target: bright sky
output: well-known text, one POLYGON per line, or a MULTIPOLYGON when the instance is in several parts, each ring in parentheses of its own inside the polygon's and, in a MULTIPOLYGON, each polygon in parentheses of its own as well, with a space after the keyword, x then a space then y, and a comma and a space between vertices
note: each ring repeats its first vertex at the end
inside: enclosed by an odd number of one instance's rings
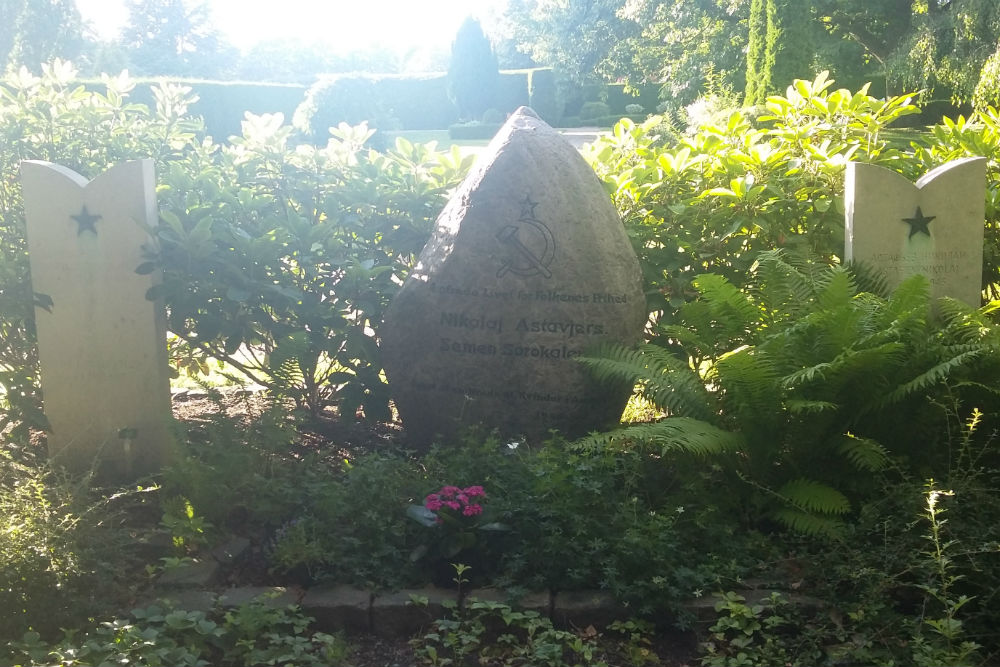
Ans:
MULTIPOLYGON (((245 48, 263 40, 285 38, 329 43, 331 50, 342 52, 373 44, 393 47, 449 45, 462 21, 468 14, 481 19, 490 8, 504 5, 504 0, 207 0, 213 11, 216 24, 235 46, 245 48)), ((123 0, 75 0, 84 19, 90 22, 103 38, 113 38, 127 17, 123 0)))

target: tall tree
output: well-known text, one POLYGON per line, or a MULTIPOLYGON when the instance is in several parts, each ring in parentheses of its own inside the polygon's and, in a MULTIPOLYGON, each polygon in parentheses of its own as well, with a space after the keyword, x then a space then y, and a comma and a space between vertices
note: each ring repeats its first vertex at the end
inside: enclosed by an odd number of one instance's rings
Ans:
POLYGON ((211 12, 206 0, 127 0, 128 20, 122 34, 122 42, 127 50, 133 71, 147 75, 216 76, 223 75, 232 68, 237 56, 235 49, 225 41, 211 22, 211 12))
POLYGON ((663 84, 662 96, 676 107, 688 104, 709 87, 716 92, 743 90, 750 0, 675 0, 671 2, 656 0, 629 0, 617 13, 641 28, 638 33, 620 40, 607 59, 604 68, 616 78, 624 78, 631 82, 657 82, 663 84))
POLYGON ((74 59, 81 53, 84 43, 82 20, 74 0, 0 0, 0 71, 8 67, 26 66, 29 70, 40 72, 40 65, 55 58, 74 59))
POLYGON ((490 41, 483 32, 478 21, 470 17, 466 19, 460 27, 452 46, 451 59, 448 72, 448 88, 451 99, 458 108, 460 117, 464 119, 478 119, 486 109, 492 107, 499 78, 498 62, 490 41))
POLYGON ((768 25, 766 0, 752 0, 749 19, 749 31, 746 70, 746 82, 744 96, 744 103, 749 106, 762 104, 766 98, 770 77, 767 68, 766 52, 768 25))
POLYGON ((909 28, 902 42, 892 53, 888 61, 888 70, 891 78, 904 88, 921 88, 931 92, 936 97, 949 96, 956 101, 969 103, 981 78, 987 61, 994 52, 1000 39, 1000 3, 995 0, 914 0, 909 28))
POLYGON ((769 95, 782 93, 796 78, 813 79, 818 24, 812 16, 809 2, 802 0, 753 0, 751 7, 745 103, 749 105, 762 104, 769 95))
POLYGON ((609 79, 614 75, 614 67, 610 67, 608 58, 618 43, 641 32, 639 25, 618 14, 625 4, 624 0, 510 0, 503 20, 505 29, 517 44, 519 50, 528 55, 539 64, 553 67, 563 78, 578 82, 609 79))

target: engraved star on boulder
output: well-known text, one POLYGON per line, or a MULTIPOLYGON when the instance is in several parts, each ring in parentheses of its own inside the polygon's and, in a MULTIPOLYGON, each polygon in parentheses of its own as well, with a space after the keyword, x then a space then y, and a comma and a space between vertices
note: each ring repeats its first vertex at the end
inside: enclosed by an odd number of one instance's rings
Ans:
POLYGON ((907 223, 910 227, 910 231, 908 237, 909 240, 918 232, 931 236, 928 226, 931 221, 937 216, 925 216, 922 212, 921 207, 918 205, 914 217, 908 218, 903 218, 903 222, 907 223))
POLYGON ((78 223, 78 236, 82 234, 85 231, 92 231, 96 236, 97 232, 95 225, 98 220, 103 217, 99 215, 94 215, 89 212, 86 205, 83 205, 81 212, 77 215, 69 216, 78 223))

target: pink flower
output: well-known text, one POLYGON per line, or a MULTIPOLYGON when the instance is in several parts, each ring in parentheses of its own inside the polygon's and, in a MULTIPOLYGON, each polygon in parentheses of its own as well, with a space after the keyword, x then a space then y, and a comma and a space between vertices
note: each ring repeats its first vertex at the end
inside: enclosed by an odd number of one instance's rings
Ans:
POLYGON ((461 492, 461 489, 458 487, 448 485, 450 486, 445 486, 438 492, 443 496, 452 497, 461 492))
POLYGON ((477 485, 475 486, 470 486, 463 490, 465 494, 470 497, 483 497, 486 495, 484 490, 482 486, 477 485))
POLYGON ((463 493, 459 493, 461 494, 458 494, 458 500, 463 504, 468 504, 469 500, 469 496, 463 493))
POLYGON ((444 505, 455 511, 459 510, 461 506, 459 502, 450 500, 448 501, 444 501, 444 505))
POLYGON ((429 499, 425 501, 425 508, 431 511, 436 511, 440 509, 443 505, 442 501, 435 499, 429 499))
POLYGON ((463 515, 469 517, 481 514, 483 510, 481 505, 477 504, 470 504, 465 507, 463 511, 463 515))

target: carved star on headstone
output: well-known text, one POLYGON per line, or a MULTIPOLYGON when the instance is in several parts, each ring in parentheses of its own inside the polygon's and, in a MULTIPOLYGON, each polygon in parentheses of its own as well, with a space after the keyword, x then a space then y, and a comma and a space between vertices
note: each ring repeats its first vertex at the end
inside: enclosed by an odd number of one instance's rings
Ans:
POLYGON ((538 202, 535 202, 530 199, 530 195, 527 195, 521 205, 520 220, 531 220, 535 219, 535 209, 538 205, 538 202))
POLYGON ((925 216, 922 212, 921 207, 918 205, 914 217, 908 218, 903 218, 903 222, 910 224, 910 231, 907 239, 911 238, 918 232, 931 236, 928 226, 931 221, 937 216, 925 216))
POLYGON ((102 216, 89 213, 86 205, 83 205, 80 214, 69 216, 78 223, 78 236, 82 234, 85 231, 92 231, 96 236, 97 232, 95 224, 102 216))

